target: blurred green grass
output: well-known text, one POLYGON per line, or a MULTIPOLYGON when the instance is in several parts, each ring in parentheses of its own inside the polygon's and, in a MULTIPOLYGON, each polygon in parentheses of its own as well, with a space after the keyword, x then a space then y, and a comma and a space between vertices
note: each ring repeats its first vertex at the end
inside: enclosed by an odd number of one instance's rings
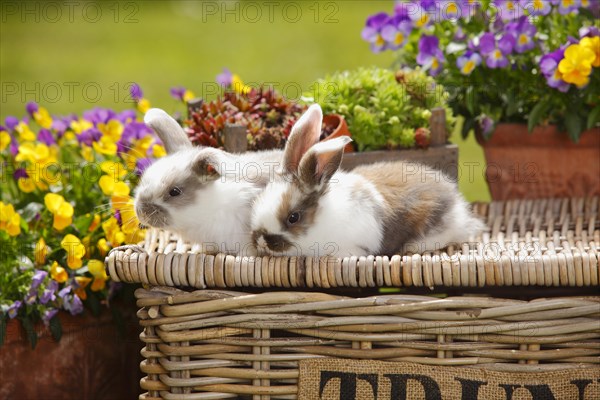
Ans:
MULTIPOLYGON (((248 83, 268 82, 289 97, 296 98, 303 92, 309 91, 312 82, 328 73, 367 65, 390 66, 394 58, 393 53, 373 54, 359 36, 367 16, 379 11, 392 11, 393 1, 354 1, 286 1, 264 2, 259 1, 221 2, 178 1, 170 2, 147 1, 137 2, 76 3, 70 9, 63 5, 60 9, 43 2, 3 2, 0 29, 0 44, 1 118, 11 115, 23 116, 25 102, 37 101, 54 114, 78 113, 93 107, 110 107, 118 110, 129 107, 127 87, 132 82, 138 83, 153 106, 160 107, 170 112, 182 111, 183 106, 169 96, 169 88, 180 84, 194 91, 196 95, 210 98, 214 91, 215 77, 225 66, 237 73, 248 83)), ((472 177, 461 167, 460 189, 470 201, 489 200, 489 195, 483 179, 484 163, 481 150, 472 138, 464 142, 455 132, 451 139, 460 146, 460 167, 466 162, 476 163, 475 173, 472 177)))

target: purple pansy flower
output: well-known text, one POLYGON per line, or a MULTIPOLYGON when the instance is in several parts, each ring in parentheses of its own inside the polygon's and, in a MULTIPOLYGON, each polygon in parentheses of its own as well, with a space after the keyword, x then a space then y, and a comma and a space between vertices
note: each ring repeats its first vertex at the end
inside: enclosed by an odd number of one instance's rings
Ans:
POLYGON ((434 35, 423 35, 419 41, 419 53, 417 56, 416 60, 418 64, 430 70, 430 75, 434 76, 438 74, 442 69, 445 59, 443 54, 439 47, 439 39, 434 35))
POLYGON ((58 284, 59 283, 54 280, 50 280, 48 284, 40 297, 40 303, 45 304, 46 304, 50 301, 54 301, 56 298, 56 292, 58 289, 58 284))
POLYGON ((500 50, 504 55, 508 55, 512 53, 516 43, 516 41, 515 37, 511 34, 503 34, 499 40, 498 41, 497 45, 500 50))
POLYGON ((488 116, 484 114, 483 114, 479 116, 479 125, 484 138, 489 138, 489 137, 493 131, 494 125, 494 120, 488 116))
POLYGON ((561 74, 558 70, 558 65, 563 58, 565 46, 563 46, 555 51, 544 55, 540 60, 540 70, 545 77, 548 85, 562 92, 568 91, 570 84, 562 80, 561 74))
POLYGON ((14 131, 15 127, 20 123, 19 119, 13 116, 9 116, 5 118, 5 124, 8 129, 12 131, 14 131))
POLYGON ((52 134, 50 130, 42 128, 38 133, 37 140, 49 146, 56 143, 56 141, 52 134))
POLYGON ((8 309, 7 313, 10 319, 11 318, 12 319, 16 317, 18 313, 18 311, 21 307, 22 306, 22 302, 20 301, 15 301, 8 309))
POLYGON ((580 38, 587 37, 593 37, 600 36, 600 30, 598 27, 594 26, 586 26, 588 27, 583 27, 579 29, 579 36, 580 38))
POLYGON ((494 0, 494 3, 493 3, 497 10, 497 16, 499 16, 501 20, 508 21, 516 20, 522 16, 523 12, 518 0, 494 0))
POLYGON ((565 15, 573 12, 577 12, 579 7, 580 7, 581 1, 579 0, 557 0, 558 6, 558 10, 560 14, 565 15))
MULTIPOLYGON (((175 99, 181 101, 183 101, 184 93, 185 95, 186 90, 184 87, 180 86, 176 87, 174 87, 170 89, 170 95, 175 99)), ((217 82, 219 82, 219 77, 217 77, 217 82)))
POLYGON ((386 25, 381 30, 381 37, 386 41, 388 49, 395 50, 403 46, 406 42, 412 30, 412 21, 406 16, 397 14, 393 18, 389 19, 386 25))
POLYGON ((376 14, 372 16, 367 19, 366 24, 361 33, 361 37, 366 41, 370 43, 371 50, 376 53, 385 50, 386 46, 386 40, 382 37, 381 32, 386 25, 390 18, 390 16, 386 13, 382 12, 376 14))
POLYGON ((533 38, 537 31, 536 27, 530 23, 527 17, 521 17, 518 21, 514 21, 510 23, 506 26, 506 32, 514 36, 515 38, 515 49, 517 53, 523 53, 534 48, 535 47, 535 43, 533 38))
POLYGON ((131 109, 127 109, 119 113, 114 118, 123 124, 127 124, 135 121, 137 116, 135 111, 131 109))
POLYGON ((79 143, 83 143, 91 147, 93 142, 97 142, 102 136, 102 134, 97 128, 93 127, 82 132, 81 134, 77 135, 77 140, 78 138, 79 143))
POLYGON ((68 123, 61 119, 53 119, 52 126, 50 127, 60 135, 58 136, 62 136, 69 126, 69 123, 68 123))
POLYGON ((217 75, 216 80, 217 83, 224 87, 228 87, 232 85, 233 81, 233 75, 229 69, 224 67, 222 73, 217 75))
POLYGON ((76 295, 72 294, 72 286, 67 286, 61 290, 58 295, 63 301, 63 308, 68 311, 73 315, 80 314, 83 310, 83 305, 80 298, 76 295))
POLYGON ((461 18, 462 14, 461 5, 458 0, 438 0, 436 3, 437 10, 437 14, 441 20, 456 20, 461 18))
POLYGON ((21 178, 26 178, 29 176, 24 168, 19 168, 17 169, 16 169, 13 175, 14 179, 17 180, 21 178))
POLYGON ((476 14, 477 9, 481 4, 480 0, 461 0, 460 3, 461 7, 461 11, 463 18, 469 18, 476 14))
POLYGON ((137 161, 136 165, 136 169, 135 171, 137 175, 141 176, 146 169, 154 162, 154 160, 150 158, 139 158, 137 161))
POLYGON ((119 225, 122 225, 122 219, 121 215, 120 210, 116 210, 114 214, 114 216, 117 221, 119 225))
POLYGON ((523 9, 527 11, 528 15, 533 16, 544 16, 549 14, 552 8, 551 3, 547 0, 521 0, 521 4, 520 4, 523 9))
POLYGON ((45 311, 42 316, 42 319, 45 325, 48 325, 51 319, 55 317, 58 312, 58 309, 49 309, 45 311))
POLYGON ((29 115, 33 116, 33 114, 39 110, 39 107, 37 103, 32 101, 26 104, 26 110, 29 114, 29 115))
POLYGON ((137 102, 143 98, 143 93, 140 86, 136 83, 133 83, 130 87, 129 89, 131 98, 135 101, 137 102))
POLYGON ((41 270, 37 270, 34 274, 33 276, 31 285, 31 289, 37 289, 41 284, 47 276, 49 274, 45 271, 41 270))
POLYGON ((83 113, 83 118, 88 121, 92 122, 95 125, 102 123, 106 123, 112 119, 115 119, 117 115, 112 109, 100 108, 98 107, 91 110, 89 110, 83 113))
POLYGON ((465 75, 470 75, 475 68, 480 65, 482 60, 480 55, 474 52, 468 51, 463 55, 457 58, 457 65, 460 69, 461 73, 465 75))

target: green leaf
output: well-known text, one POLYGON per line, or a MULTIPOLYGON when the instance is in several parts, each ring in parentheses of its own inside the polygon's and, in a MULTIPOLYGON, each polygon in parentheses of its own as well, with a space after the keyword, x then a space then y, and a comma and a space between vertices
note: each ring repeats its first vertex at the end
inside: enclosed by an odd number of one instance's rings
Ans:
POLYGON ((91 214, 85 214, 80 216, 76 218, 75 219, 73 224, 79 232, 86 232, 89 228, 93 219, 93 214, 89 213, 91 214))
POLYGON ((1 348, 4 343, 6 335, 7 323, 7 319, 5 315, 4 317, 0 318, 0 346, 1 348))
POLYGON ((586 129, 590 129, 594 128, 596 124, 600 123, 600 105, 597 105, 590 113, 588 116, 587 120, 586 129))
POLYGON ((536 104, 531 111, 528 118, 528 131, 531 133, 533 130, 539 123, 549 107, 549 102, 542 100, 536 104))
POLYGON ((465 119, 462 129, 461 135, 464 140, 468 137, 470 131, 474 128, 476 121, 472 118, 467 118, 469 119, 465 119))
POLYGON ((582 131, 583 122, 576 113, 570 112, 565 115, 565 125, 567 129, 568 134, 571 140, 576 143, 578 141, 582 131))
POLYGON ((34 325, 30 317, 24 317, 20 319, 22 325, 26 333, 26 335, 32 347, 32 349, 35 349, 37 342, 38 336, 37 338, 37 333, 35 330, 34 325))
POLYGON ((49 326, 53 339, 58 342, 61 339, 62 335, 62 326, 59 318, 57 314, 49 321, 49 326))

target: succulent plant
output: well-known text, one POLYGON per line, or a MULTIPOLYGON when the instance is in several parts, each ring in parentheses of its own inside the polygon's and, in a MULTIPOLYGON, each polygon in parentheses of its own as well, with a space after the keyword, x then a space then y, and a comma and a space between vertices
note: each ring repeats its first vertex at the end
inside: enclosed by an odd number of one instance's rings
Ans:
POLYGON ((215 100, 208 102, 203 102, 192 111, 189 118, 185 123, 188 134, 193 143, 205 146, 218 147, 223 147, 223 130, 227 124, 237 124, 245 126, 247 131, 249 150, 264 150, 278 148, 283 148, 293 125, 304 110, 304 106, 287 99, 272 88, 258 88, 246 92, 226 91, 215 100))

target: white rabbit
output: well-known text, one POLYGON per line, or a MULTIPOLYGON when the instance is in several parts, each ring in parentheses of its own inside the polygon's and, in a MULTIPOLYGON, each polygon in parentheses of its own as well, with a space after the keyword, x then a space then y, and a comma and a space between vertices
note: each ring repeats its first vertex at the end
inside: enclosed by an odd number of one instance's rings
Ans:
POLYGON ((283 169, 256 199, 253 208, 251 223, 253 240, 260 254, 300 256, 314 256, 333 255, 341 257, 355 255, 390 255, 408 251, 420 252, 442 248, 449 244, 468 240, 483 229, 483 223, 473 216, 454 183, 450 182, 441 172, 422 165, 402 162, 378 163, 359 167, 350 172, 339 171, 344 147, 351 139, 347 137, 337 138, 312 145, 321 132, 322 111, 318 105, 313 105, 297 123, 284 151, 283 169))
POLYGON ((135 193, 135 211, 141 223, 148 226, 164 229, 180 235, 183 239, 201 245, 205 252, 224 252, 232 254, 253 253, 249 224, 251 205, 258 193, 262 190, 281 161, 282 151, 272 151, 238 154, 231 154, 219 149, 193 146, 181 126, 163 110, 151 109, 145 114, 144 122, 154 129, 164 144, 168 155, 158 160, 145 170, 135 193))

